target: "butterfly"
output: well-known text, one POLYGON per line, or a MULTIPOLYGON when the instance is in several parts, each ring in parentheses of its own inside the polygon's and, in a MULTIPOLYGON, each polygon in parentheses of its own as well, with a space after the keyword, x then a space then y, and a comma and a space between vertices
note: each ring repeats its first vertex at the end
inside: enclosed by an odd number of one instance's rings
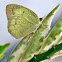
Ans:
POLYGON ((10 4, 6 6, 6 13, 8 21, 8 31, 13 37, 18 38, 24 37, 29 34, 37 28, 39 24, 39 20, 38 22, 39 19, 37 15, 31 10, 23 6, 18 5, 14 4, 10 4))

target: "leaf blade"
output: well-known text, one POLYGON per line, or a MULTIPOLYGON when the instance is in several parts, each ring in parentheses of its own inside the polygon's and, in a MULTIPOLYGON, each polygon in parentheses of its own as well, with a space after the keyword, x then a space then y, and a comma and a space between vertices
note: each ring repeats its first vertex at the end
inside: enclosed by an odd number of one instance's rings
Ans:
POLYGON ((7 44, 1 45, 0 46, 0 61, 4 56, 4 54, 3 54, 7 48, 10 44, 8 42, 7 44))
POLYGON ((27 47, 23 56, 21 57, 23 58, 19 61, 22 62, 24 60, 22 59, 26 59, 33 57, 34 54, 38 54, 39 52, 39 50, 43 43, 43 41, 46 35, 50 29, 51 22, 54 16, 54 14, 57 10, 59 8, 60 4, 54 8, 46 17, 42 22, 42 24, 40 24, 40 25, 34 34, 27 47), (54 13, 54 11, 55 11, 55 12, 54 13), (49 23, 50 23, 50 24, 49 25, 49 23), (31 57, 30 56, 31 54, 31 57))
POLYGON ((28 35, 23 38, 17 45, 13 50, 8 59, 7 58, 7 62, 15 62, 13 61, 18 62, 19 62, 21 56, 23 55, 26 48, 26 46, 29 40, 33 34, 34 33, 32 33, 28 35))

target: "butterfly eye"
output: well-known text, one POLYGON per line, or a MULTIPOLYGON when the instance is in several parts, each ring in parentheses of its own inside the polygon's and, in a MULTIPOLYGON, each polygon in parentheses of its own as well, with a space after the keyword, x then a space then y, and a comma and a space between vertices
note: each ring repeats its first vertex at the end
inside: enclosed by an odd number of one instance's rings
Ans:
POLYGON ((41 22, 43 18, 39 18, 40 20, 41 22))

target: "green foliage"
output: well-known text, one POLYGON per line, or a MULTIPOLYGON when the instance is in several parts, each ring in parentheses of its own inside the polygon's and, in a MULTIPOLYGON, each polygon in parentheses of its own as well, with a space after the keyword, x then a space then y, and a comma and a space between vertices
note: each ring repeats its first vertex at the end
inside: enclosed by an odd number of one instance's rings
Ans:
POLYGON ((0 61, 4 56, 4 54, 3 54, 8 46, 9 46, 9 43, 2 45, 0 45, 0 61))
POLYGON ((42 22, 42 24, 40 24, 40 25, 34 34, 29 43, 27 47, 23 56, 22 57, 21 62, 22 62, 23 59, 27 59, 32 57, 34 54, 38 54, 38 52, 41 46, 42 48, 43 44, 43 41, 46 35, 50 29, 52 19, 53 19, 55 13, 59 7, 61 5, 57 5, 59 6, 55 6, 57 7, 53 9, 45 18, 42 22))
POLYGON ((53 28, 49 35, 47 37, 44 41, 44 42, 41 48, 42 49, 48 50, 52 45, 55 45, 59 43, 62 39, 62 17, 56 24, 53 28))
POLYGON ((21 56, 23 55, 26 48, 26 46, 29 40, 34 33, 32 33, 28 35, 23 38, 14 49, 8 59, 7 62, 14 62, 15 59, 15 62, 18 62, 21 56))
POLYGON ((6 10, 8 21, 8 30, 10 34, 16 38, 24 37, 18 44, 14 49, 10 55, 7 61, 8 62, 14 62, 15 59, 15 62, 24 62, 22 61, 27 62, 39 62, 43 60, 47 59, 53 55, 57 52, 62 49, 62 44, 57 45, 59 43, 62 39, 62 17, 54 27, 50 33, 45 39, 45 37, 47 34, 49 32, 52 20, 57 10, 60 6, 60 4, 55 7, 41 22, 38 21, 39 19, 37 15, 35 13, 28 9, 22 6, 17 5, 13 4, 9 4, 11 5, 7 5, 6 9, 7 11, 6 10), (34 32, 34 36, 33 33, 30 33, 36 29, 35 34, 34 32), (52 47, 52 45, 56 45, 57 46, 53 47, 52 47), (33 58, 34 54, 38 55, 35 57, 34 56, 33 58), (29 42, 27 41, 30 41, 28 45, 27 44, 29 42), (28 46, 26 48, 26 44, 28 46), (58 48, 60 49, 57 49, 58 48))
POLYGON ((62 43, 60 44, 59 44, 53 47, 47 51, 43 53, 33 57, 32 59, 27 62, 38 62, 42 61, 46 59, 50 59, 51 55, 52 56, 59 51, 62 50, 62 43))

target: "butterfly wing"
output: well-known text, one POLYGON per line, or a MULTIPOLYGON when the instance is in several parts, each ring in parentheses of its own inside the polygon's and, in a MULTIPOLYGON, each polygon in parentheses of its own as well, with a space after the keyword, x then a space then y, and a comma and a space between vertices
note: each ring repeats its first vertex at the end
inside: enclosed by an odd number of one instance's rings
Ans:
POLYGON ((13 37, 18 38, 23 37, 29 34, 37 28, 38 24, 39 17, 38 19, 38 17, 34 12, 27 8, 19 5, 13 4, 9 4, 11 5, 7 5, 6 10, 7 17, 8 21, 8 31, 13 37))

